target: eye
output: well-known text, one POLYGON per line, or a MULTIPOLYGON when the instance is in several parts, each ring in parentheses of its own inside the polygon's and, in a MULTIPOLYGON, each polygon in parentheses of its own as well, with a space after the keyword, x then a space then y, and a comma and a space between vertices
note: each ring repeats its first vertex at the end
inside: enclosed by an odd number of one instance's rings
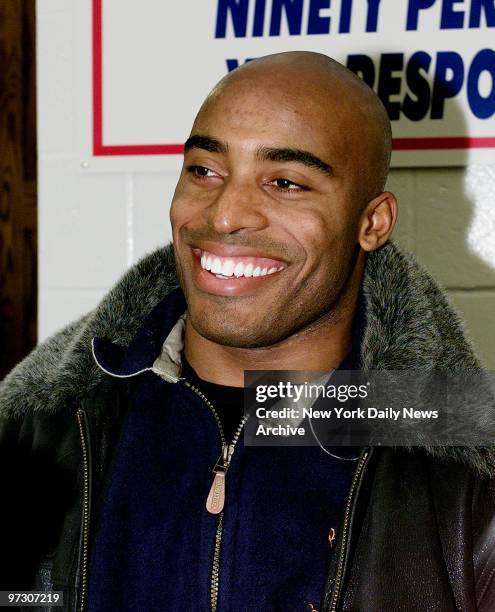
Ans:
POLYGON ((293 192, 307 191, 310 189, 303 185, 294 182, 288 179, 282 178, 278 178, 269 182, 268 184, 274 186, 276 190, 286 193, 293 192))
POLYGON ((198 165, 191 165, 186 168, 187 172, 191 174, 195 177, 201 179, 209 178, 216 176, 215 172, 206 167, 198 165))

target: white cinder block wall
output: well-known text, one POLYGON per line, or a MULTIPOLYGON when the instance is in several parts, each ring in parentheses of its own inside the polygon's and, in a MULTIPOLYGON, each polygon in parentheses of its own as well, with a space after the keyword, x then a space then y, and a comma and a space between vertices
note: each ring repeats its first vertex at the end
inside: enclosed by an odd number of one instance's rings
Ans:
MULTIPOLYGON (((75 3, 64 0, 37 0, 39 196, 39 340, 44 339, 70 321, 91 309, 126 269, 143 255, 172 238, 167 216, 178 172, 145 173, 88 173, 81 169, 80 153, 77 148, 77 41, 75 3)), ((460 168, 395 169, 390 174, 389 188, 397 194, 400 206, 399 221, 395 236, 399 243, 413 251, 443 285, 465 319, 467 328, 486 366, 495 370, 495 165, 460 168)))

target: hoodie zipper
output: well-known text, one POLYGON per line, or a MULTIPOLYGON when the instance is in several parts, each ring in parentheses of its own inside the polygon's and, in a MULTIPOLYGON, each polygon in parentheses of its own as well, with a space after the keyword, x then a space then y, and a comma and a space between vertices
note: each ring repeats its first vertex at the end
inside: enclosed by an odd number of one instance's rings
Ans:
POLYGON ((210 583, 210 604, 212 612, 216 612, 218 604, 219 586, 220 557, 223 527, 223 507, 225 499, 225 481, 226 473, 230 465, 234 451, 248 417, 244 416, 238 426, 231 443, 227 444, 220 418, 213 405, 199 389, 184 379, 185 385, 201 398, 211 411, 217 423, 220 435, 222 448, 222 452, 213 469, 214 476, 207 502, 207 510, 213 514, 218 514, 218 521, 215 535, 214 550, 210 583))
POLYGON ((81 552, 80 563, 82 567, 81 572, 81 593, 78 607, 79 612, 83 612, 86 604, 88 564, 88 550, 90 517, 90 484, 91 476, 89 456, 89 451, 90 447, 86 414, 83 409, 78 409, 77 414, 82 451, 83 467, 83 509, 81 525, 82 550, 81 552))
MULTIPOLYGON (((90 452, 90 446, 86 413, 83 409, 77 409, 77 415, 82 452, 83 468, 83 510, 81 524, 82 549, 80 559, 81 569, 81 592, 78 607, 79 612, 84 612, 86 604, 88 569, 88 553, 90 518, 90 497, 91 475, 89 456, 90 452)), ((336 612, 343 582, 344 564, 348 552, 349 542, 349 530, 355 499, 364 475, 364 471, 370 452, 368 448, 363 453, 355 471, 348 496, 344 518, 340 554, 336 574, 335 586, 330 601, 329 612, 336 612)), ((223 500, 225 493, 225 475, 230 465, 234 451, 248 417, 244 416, 238 426, 231 443, 227 444, 220 418, 213 405, 197 387, 184 380, 185 385, 201 398, 208 407, 216 420, 221 440, 222 452, 213 469, 214 477, 209 497, 214 489, 219 477, 223 478, 223 500)), ((218 603, 220 556, 223 527, 223 502, 220 511, 215 513, 219 514, 215 537, 214 552, 210 584, 210 602, 212 612, 216 612, 218 603)))
POLYGON ((339 558, 336 573, 335 583, 328 610, 332 612, 336 611, 342 588, 343 583, 345 562, 349 549, 349 528, 351 521, 356 499, 363 477, 370 452, 369 448, 364 450, 356 468, 350 488, 345 511, 342 529, 342 537, 339 558))

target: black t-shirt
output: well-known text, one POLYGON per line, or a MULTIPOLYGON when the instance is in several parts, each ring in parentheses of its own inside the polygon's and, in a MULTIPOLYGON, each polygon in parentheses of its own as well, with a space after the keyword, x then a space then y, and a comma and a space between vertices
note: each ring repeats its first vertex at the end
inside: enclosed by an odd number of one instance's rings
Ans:
MULTIPOLYGON (((238 426, 244 414, 244 388, 221 385, 202 380, 197 374, 187 360, 183 351, 182 354, 182 375, 202 392, 214 407, 220 419, 227 442, 231 441, 238 426)), ((361 368, 360 355, 360 345, 366 323, 365 306, 365 301, 361 287, 357 311, 353 323, 351 349, 338 368, 344 370, 357 370, 361 368)), ((265 403, 265 407, 277 401, 276 398, 265 403)))
POLYGON ((244 388, 221 385, 207 381, 202 380, 197 374, 187 360, 183 351, 182 356, 182 376, 201 391, 212 404, 220 419, 227 443, 232 440, 236 430, 242 419, 244 412, 244 388))

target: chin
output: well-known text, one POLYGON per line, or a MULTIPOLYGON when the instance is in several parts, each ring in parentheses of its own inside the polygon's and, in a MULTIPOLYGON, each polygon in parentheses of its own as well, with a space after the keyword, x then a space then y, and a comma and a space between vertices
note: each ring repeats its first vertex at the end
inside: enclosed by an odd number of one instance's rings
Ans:
POLYGON ((197 333, 206 339, 219 345, 235 348, 242 348, 246 349, 263 347, 273 345, 274 341, 269 335, 269 330, 262 328, 262 321, 251 321, 244 324, 240 323, 238 317, 228 321, 224 318, 217 320, 200 315, 196 317, 193 313, 190 313, 191 319, 191 323, 197 333))

